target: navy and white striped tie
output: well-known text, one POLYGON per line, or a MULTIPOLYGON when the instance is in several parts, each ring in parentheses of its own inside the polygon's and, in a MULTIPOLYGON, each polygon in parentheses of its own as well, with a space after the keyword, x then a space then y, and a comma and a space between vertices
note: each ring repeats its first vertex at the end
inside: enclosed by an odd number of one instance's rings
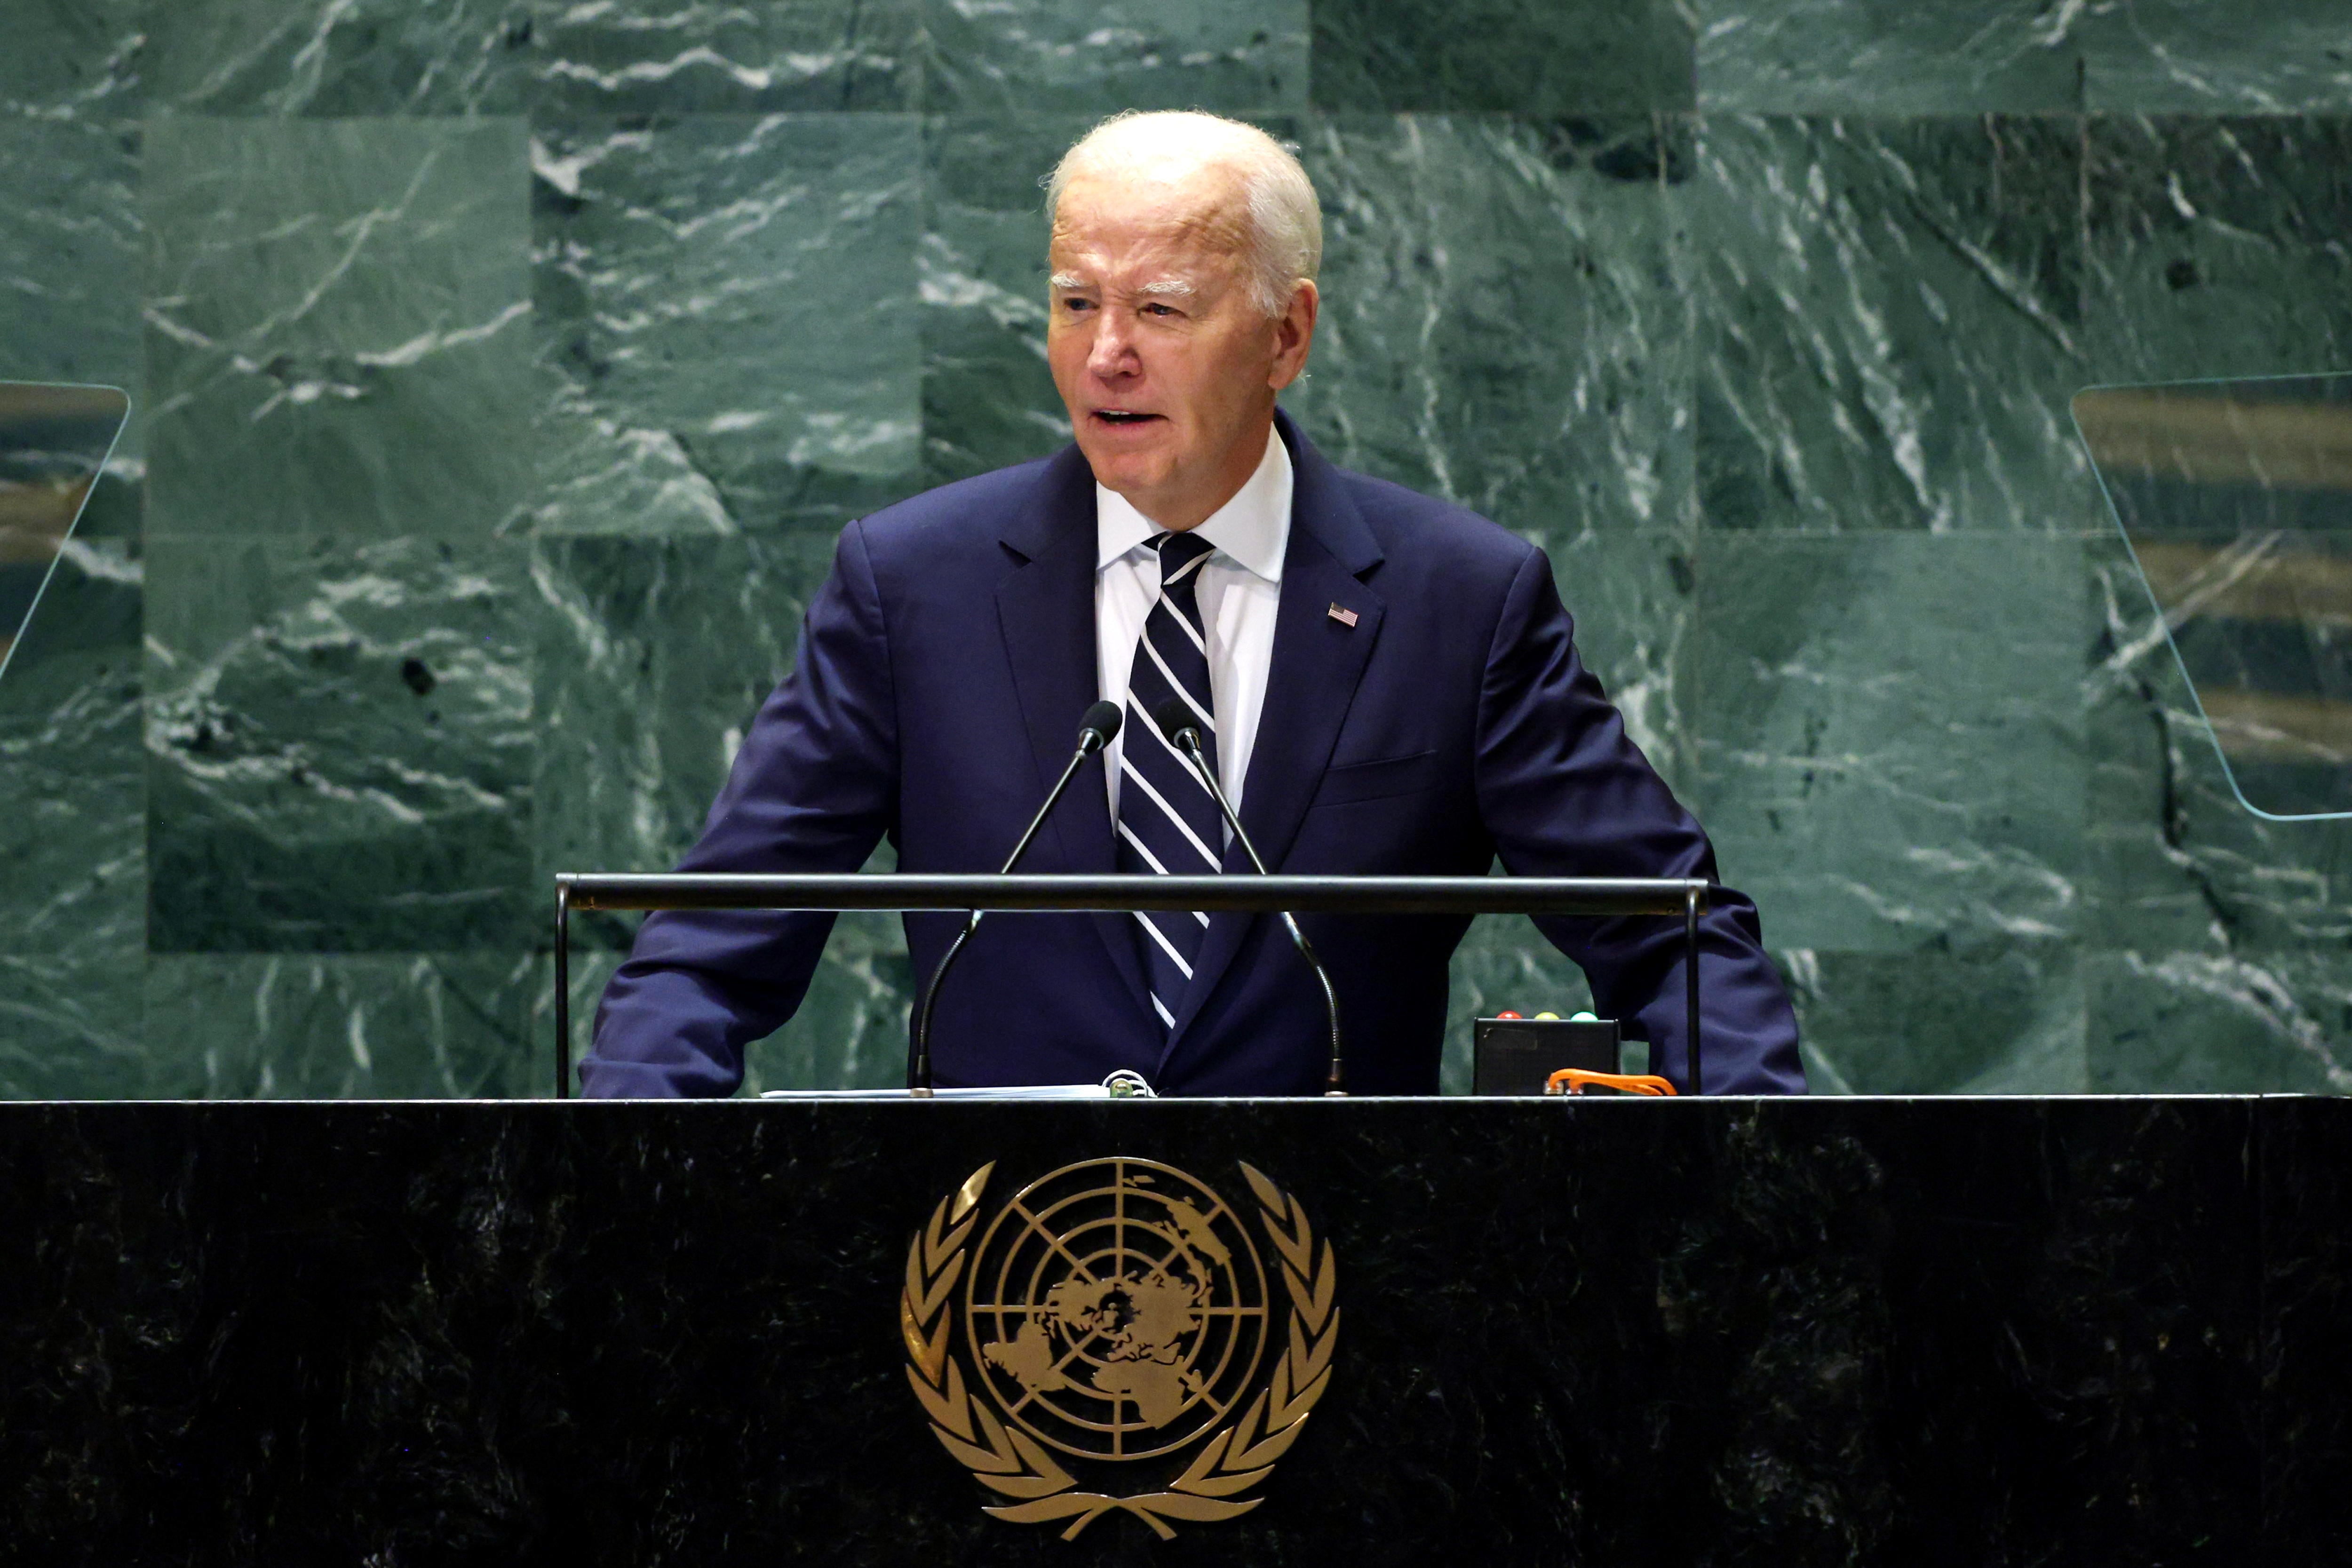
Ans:
MULTIPOLYGON (((1198 724, 1208 766, 1216 769, 1218 752, 1203 623, 1196 595, 1199 568, 1214 547, 1192 533, 1162 532, 1150 542, 1160 562, 1160 593, 1147 616, 1130 669, 1117 829, 1118 865, 1122 871, 1173 875, 1212 875, 1221 867, 1223 833, 1219 808, 1188 760, 1169 744, 1150 715, 1174 696, 1184 700, 1198 724)), ((1153 1005, 1164 1027, 1172 1028, 1208 922, 1205 912, 1137 912, 1133 917, 1153 1005)))

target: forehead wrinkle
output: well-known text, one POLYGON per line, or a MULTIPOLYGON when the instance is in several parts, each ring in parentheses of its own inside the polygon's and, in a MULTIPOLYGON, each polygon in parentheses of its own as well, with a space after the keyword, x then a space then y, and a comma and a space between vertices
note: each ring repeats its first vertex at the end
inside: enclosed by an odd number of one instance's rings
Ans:
POLYGON ((1095 288, 1129 299, 1211 300, 1224 294, 1231 272, 1244 265, 1246 238, 1235 212, 1213 198, 1222 192, 1178 191, 1091 179, 1076 183, 1055 213, 1048 247, 1051 285, 1055 290, 1095 288))
POLYGON ((1181 266, 1150 274, 1151 258, 1139 258, 1125 261, 1081 248, 1075 256, 1066 252, 1049 274, 1048 287, 1057 292, 1098 288, 1127 297, 1198 299, 1213 291, 1215 269, 1213 260, 1205 261, 1210 270, 1206 277, 1181 266), (1142 281, 1127 280, 1142 274, 1142 281))
POLYGON ((1240 256, 1249 246, 1246 185, 1233 170, 1211 163, 1153 174, 1143 171, 1092 172, 1073 181, 1051 217, 1052 242, 1062 242, 1085 223, 1071 220, 1092 206, 1091 216, 1139 229, 1159 243, 1202 248, 1224 256, 1240 256))

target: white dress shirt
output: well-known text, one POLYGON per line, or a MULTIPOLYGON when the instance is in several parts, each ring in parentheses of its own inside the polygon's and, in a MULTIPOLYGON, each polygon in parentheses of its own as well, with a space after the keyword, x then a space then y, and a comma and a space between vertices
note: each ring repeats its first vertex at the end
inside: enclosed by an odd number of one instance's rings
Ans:
MULTIPOLYGON (((1238 812, 1265 694, 1278 606, 1282 566, 1290 528, 1294 475, 1286 449, 1278 436, 1269 432, 1265 455, 1238 493, 1194 531, 1215 548, 1198 569, 1196 597, 1205 626, 1220 781, 1238 812)), ((1126 709, 1130 667, 1145 621, 1160 592, 1159 559, 1147 542, 1163 531, 1118 494, 1097 485, 1098 551, 1096 592, 1099 695, 1126 709)), ((1118 819, 1121 757, 1127 738, 1124 727, 1105 755, 1111 819, 1118 819)))

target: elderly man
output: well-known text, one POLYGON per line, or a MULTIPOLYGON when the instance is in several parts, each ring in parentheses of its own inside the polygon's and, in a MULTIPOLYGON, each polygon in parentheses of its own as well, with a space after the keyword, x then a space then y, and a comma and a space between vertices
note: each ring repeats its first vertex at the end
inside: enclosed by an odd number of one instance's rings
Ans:
MULTIPOLYGON (((1118 116, 1072 147, 1052 176, 1048 357, 1076 440, 1052 458, 940 488, 850 525, 804 626, 796 668, 759 714, 686 871, 855 870, 887 834, 911 872, 995 870, 1070 755, 1081 715, 1099 699, 1126 710, 1103 776, 1066 795, 1023 866, 1026 871, 1187 873, 1245 868, 1206 789, 1150 720, 1174 702, 1197 717, 1207 756, 1270 868, 1313 874, 1483 874, 1496 857, 1515 874, 1713 877, 1710 846, 1643 759, 1579 656, 1544 553, 1466 510, 1332 467, 1277 409, 1276 395, 1303 372, 1318 317, 1321 223, 1312 186, 1294 157, 1255 129, 1197 112, 1118 116)), ((1091 1082, 1124 1068, 1171 1094, 1310 1094, 1324 1084, 1321 994, 1272 917, 1026 914, 984 923, 940 999, 931 1038, 939 1083, 974 1086, 1091 1082)), ((817 963, 831 917, 730 912, 653 916, 607 991, 583 1082, 591 1096, 715 1095, 740 1084, 743 1047, 792 1016, 817 963)), ((1459 918, 1305 918, 1332 974, 1348 1031, 1349 1087, 1358 1093, 1434 1093, 1459 918)), ((1793 1018, 1747 900, 1720 890, 1701 930, 1708 1091, 1801 1090, 1793 1018)), ((1538 921, 1668 1076, 1684 1078, 1681 921, 1626 919, 1538 921)), ((931 973, 961 921, 938 913, 906 918, 914 973, 931 973)))

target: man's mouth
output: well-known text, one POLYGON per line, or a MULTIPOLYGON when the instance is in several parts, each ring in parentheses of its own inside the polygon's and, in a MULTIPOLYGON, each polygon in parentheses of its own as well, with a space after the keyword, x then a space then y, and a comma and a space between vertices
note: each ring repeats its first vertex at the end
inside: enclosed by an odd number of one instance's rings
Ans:
POLYGON ((1163 417, 1155 414, 1120 410, 1097 409, 1094 416, 1101 421, 1117 426, 1128 426, 1142 425, 1163 417))

